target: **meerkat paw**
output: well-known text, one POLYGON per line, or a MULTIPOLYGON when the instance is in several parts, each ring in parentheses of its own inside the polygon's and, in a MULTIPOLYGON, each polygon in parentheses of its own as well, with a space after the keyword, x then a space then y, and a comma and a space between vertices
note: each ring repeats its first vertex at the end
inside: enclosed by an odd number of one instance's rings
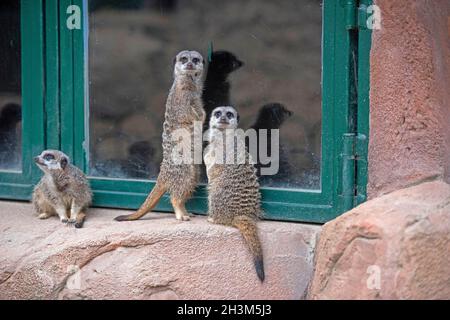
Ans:
POLYGON ((190 219, 189 215, 179 215, 181 216, 177 216, 176 219, 180 221, 189 221, 190 219))
POLYGON ((46 213, 40 213, 38 216, 39 219, 48 219, 51 215, 52 214, 46 213))
POLYGON ((67 224, 69 220, 66 218, 60 218, 60 220, 63 224, 67 224))

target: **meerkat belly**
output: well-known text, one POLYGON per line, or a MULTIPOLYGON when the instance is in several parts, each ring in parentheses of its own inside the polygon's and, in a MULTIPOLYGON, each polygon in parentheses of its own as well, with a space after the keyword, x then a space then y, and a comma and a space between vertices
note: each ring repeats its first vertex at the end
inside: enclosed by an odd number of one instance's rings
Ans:
POLYGON ((186 126, 174 136, 174 130, 170 130, 170 132, 166 132, 163 138, 163 161, 161 165, 159 179, 164 182, 170 194, 177 197, 183 198, 192 194, 198 182, 199 176, 199 165, 195 163, 194 159, 193 132, 193 126, 186 126))
MULTIPOLYGON (((231 165, 233 166, 223 166, 226 168, 210 182, 209 189, 209 198, 210 214, 214 220, 224 223, 222 220, 239 215, 258 216, 260 208, 260 197, 257 180, 250 173, 250 169, 243 166, 231 165)), ((212 176, 216 173, 213 166, 211 172, 212 176)))

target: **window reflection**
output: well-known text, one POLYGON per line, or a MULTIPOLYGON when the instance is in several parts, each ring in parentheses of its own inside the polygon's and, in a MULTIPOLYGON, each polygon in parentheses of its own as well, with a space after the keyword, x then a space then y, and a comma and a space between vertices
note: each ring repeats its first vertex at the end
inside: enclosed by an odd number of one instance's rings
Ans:
POLYGON ((22 120, 21 99, 21 47, 20 24, 20 0, 4 0, 0 2, 0 104, 0 170, 20 170, 21 166, 21 124, 22 120))
POLYGON ((241 115, 241 128, 269 129, 280 128, 280 169, 278 175, 261 177, 262 186, 316 188, 320 187, 321 137, 321 55, 322 9, 320 0, 290 0, 210 1, 192 0, 188 1, 138 0, 129 1, 91 0, 89 4, 90 16, 90 175, 114 178, 156 178, 162 157, 161 138, 166 98, 172 82, 172 62, 174 54, 184 49, 198 50, 206 57, 211 44, 214 52, 206 72, 204 99, 205 109, 210 112, 217 105, 232 104, 241 115))

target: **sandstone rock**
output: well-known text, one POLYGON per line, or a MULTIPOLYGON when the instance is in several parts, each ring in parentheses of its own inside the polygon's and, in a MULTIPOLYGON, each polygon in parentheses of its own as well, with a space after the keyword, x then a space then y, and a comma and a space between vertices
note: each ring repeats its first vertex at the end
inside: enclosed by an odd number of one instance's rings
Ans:
POLYGON ((369 182, 367 186, 369 198, 374 198, 380 195, 431 179, 443 178, 450 183, 450 97, 448 86, 450 79, 450 34, 448 30, 448 18, 450 14, 450 1, 396 0, 375 0, 374 2, 380 9, 382 14, 381 29, 373 31, 370 65, 370 105, 369 172, 369 182))
POLYGON ((260 222, 265 258, 266 280, 262 285, 256 276, 251 258, 239 233, 235 229, 208 224, 204 217, 196 217, 190 222, 178 223, 171 214, 151 214, 141 221, 119 223, 112 220, 114 216, 125 213, 119 210, 91 209, 83 230, 63 226, 56 218, 42 221, 33 216, 31 206, 23 203, 0 202, 0 299, 237 299, 299 299, 303 297, 311 276, 315 240, 321 227, 294 223, 260 222))
POLYGON ((332 221, 324 225, 316 250, 315 271, 309 295, 313 299, 450 299, 450 186, 443 182, 435 181, 397 191, 365 203, 332 221))

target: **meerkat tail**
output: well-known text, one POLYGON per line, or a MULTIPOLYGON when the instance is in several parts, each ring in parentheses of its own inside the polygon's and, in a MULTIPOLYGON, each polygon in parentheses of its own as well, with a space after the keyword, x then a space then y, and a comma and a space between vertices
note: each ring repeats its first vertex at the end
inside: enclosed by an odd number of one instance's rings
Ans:
POLYGON ((258 236, 256 222, 255 220, 249 217, 245 216, 238 216, 233 219, 232 224, 235 227, 240 231, 243 236, 248 247, 253 257, 255 268, 259 279, 263 282, 265 278, 262 249, 260 241, 258 236))
POLYGON ((83 225, 85 220, 86 214, 83 212, 79 212, 76 218, 75 227, 76 228, 82 228, 83 225))
POLYGON ((135 213, 128 215, 117 216, 114 220, 119 221, 129 221, 136 220, 142 217, 153 209, 157 204, 166 191, 166 189, 158 180, 155 186, 150 193, 145 201, 141 206, 135 213))

